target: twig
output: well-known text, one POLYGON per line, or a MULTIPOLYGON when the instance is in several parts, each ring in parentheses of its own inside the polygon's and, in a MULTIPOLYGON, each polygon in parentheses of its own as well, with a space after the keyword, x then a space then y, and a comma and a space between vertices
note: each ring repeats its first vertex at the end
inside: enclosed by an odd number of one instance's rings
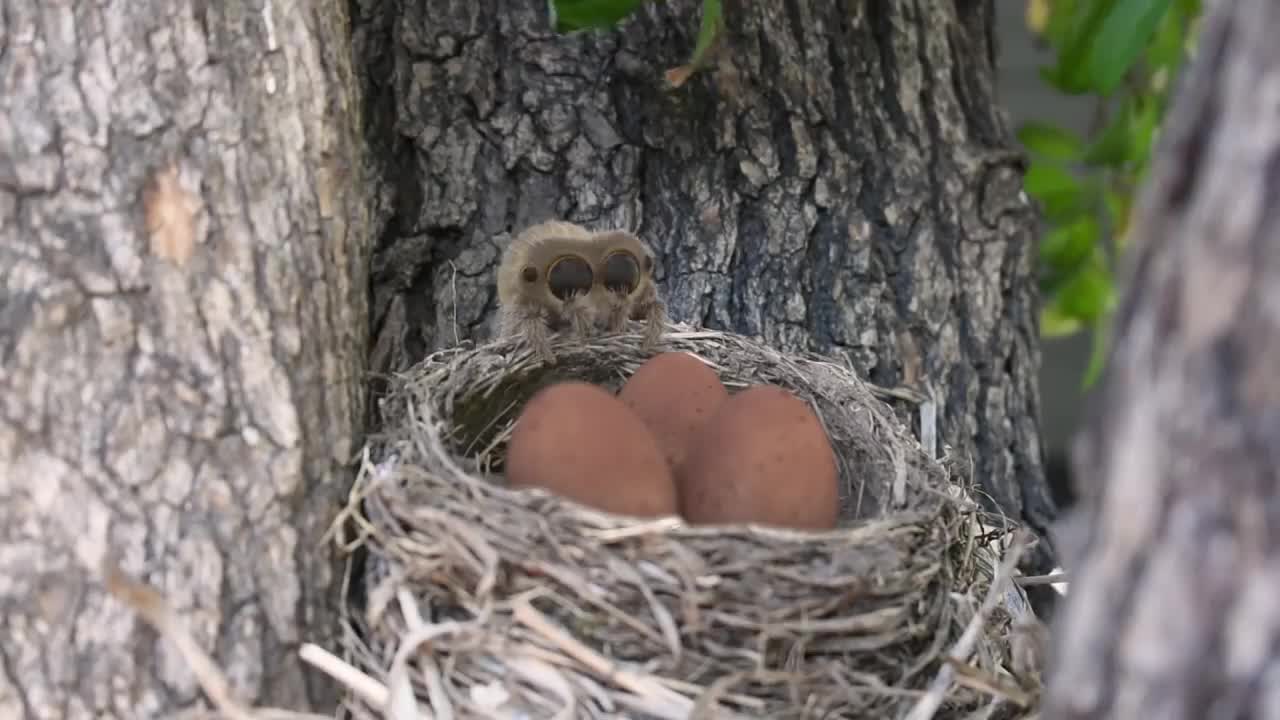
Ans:
MULTIPOLYGON (((1006 581, 1010 578, 1027 543, 1026 531, 1020 529, 1015 536, 1014 540, 996 571, 982 603, 947 657, 954 662, 964 663, 972 653, 986 619, 999 601, 1006 581)), ((941 705, 955 677, 955 666, 950 662, 944 662, 924 696, 918 700, 905 720, 931 720, 941 705)))
POLYGON ((552 692, 563 703, 552 720, 569 720, 574 717, 577 709, 577 699, 569 682, 561 671, 554 666, 531 655, 522 654, 511 659, 510 668, 527 681, 552 692))
POLYGON ((256 720, 251 711, 234 698, 229 683, 208 654, 201 648, 161 594, 146 584, 130 578, 110 560, 104 560, 102 570, 105 586, 110 593, 131 608, 158 633, 174 645, 193 673, 204 692, 223 716, 232 720, 256 720))
POLYGON ((100 567, 107 591, 133 610, 159 634, 175 646, 195 676, 205 694, 215 706, 215 712, 193 708, 176 716, 185 720, 201 718, 215 718, 220 720, 331 720, 331 716, 273 708, 246 708, 233 698, 230 685, 211 657, 200 647, 176 613, 158 591, 146 584, 130 578, 117 565, 105 559, 100 567))
POLYGON ((1024 708, 1029 707, 1034 699, 1033 695, 1011 683, 975 667, 971 664, 960 662, 949 658, 944 661, 953 666, 956 674, 955 680, 957 684, 1000 698, 1006 699, 1024 708))
MULTIPOLYGON (((428 692, 428 699, 439 720, 454 720, 455 714, 442 680, 438 663, 430 656, 419 657, 419 662, 428 692)), ((397 599, 410 631, 417 632, 426 626, 414 597, 407 589, 402 588, 397 591, 397 599)))
POLYGON ((619 668, 607 658, 578 641, 525 601, 521 600, 514 604, 513 612, 515 619, 561 649, 596 673, 611 680, 625 690, 658 701, 658 705, 653 709, 662 717, 672 720, 683 720, 694 704, 691 700, 650 679, 633 672, 619 668))
POLYGON ((1070 582, 1069 574, 1065 572, 1060 572, 1042 575, 1032 576, 1024 576, 1015 578, 1013 582, 1022 587, 1027 587, 1070 582))
POLYGON ((343 661, 325 649, 310 643, 304 643, 299 650, 299 657, 350 689, 372 706, 380 708, 385 707, 389 696, 387 688, 378 681, 343 661))

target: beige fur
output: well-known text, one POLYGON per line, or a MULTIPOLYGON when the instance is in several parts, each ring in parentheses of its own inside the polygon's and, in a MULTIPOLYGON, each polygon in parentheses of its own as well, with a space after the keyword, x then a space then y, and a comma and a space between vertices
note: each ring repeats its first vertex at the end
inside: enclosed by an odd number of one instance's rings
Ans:
POLYGON ((648 245, 634 234, 622 230, 590 231, 578 225, 562 221, 548 221, 528 227, 516 236, 505 251, 498 272, 499 336, 521 336, 543 360, 550 363, 556 359, 550 345, 551 334, 565 330, 580 338, 603 332, 623 332, 628 319, 644 322, 643 342, 646 349, 655 346, 665 329, 668 314, 654 281, 654 255, 648 245), (556 261, 567 256, 576 256, 586 261, 593 271, 593 284, 588 292, 561 300, 553 294, 547 283, 549 271, 556 261), (627 252, 636 258, 640 271, 637 286, 630 292, 624 294, 608 290, 603 283, 605 259, 615 252, 627 252), (537 277, 531 282, 526 280, 524 274, 530 267, 537 277))

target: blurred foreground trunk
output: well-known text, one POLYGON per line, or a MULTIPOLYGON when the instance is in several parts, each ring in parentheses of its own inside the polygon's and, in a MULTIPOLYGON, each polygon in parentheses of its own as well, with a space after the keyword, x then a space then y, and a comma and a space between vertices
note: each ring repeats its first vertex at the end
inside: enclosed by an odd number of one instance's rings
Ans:
POLYGON ((231 679, 240 699, 294 708, 333 707, 333 684, 303 670, 295 649, 305 639, 332 646, 339 575, 322 536, 348 485, 346 465, 358 446, 366 336, 367 238, 354 91, 345 3, 217 2, 130 0, 78 3, 7 0, 0 15, 0 718, 140 720, 208 704, 175 648, 105 592, 97 571, 106 559, 159 590, 231 679))
POLYGON ((1055 629, 1046 719, 1213 720, 1280 718, 1280 688, 1274 675, 1280 664, 1280 282, 1280 44, 1280 6, 1272 0, 1209 3, 1198 53, 1168 118, 1133 227, 1131 273, 1114 329, 1113 348, 1098 414, 1081 440, 1077 474, 1091 527, 1083 557, 1070 564, 1075 576, 1065 611, 1055 629))
POLYGON ((883 386, 907 385, 937 398, 941 441, 1005 511, 1042 532, 1053 515, 1039 444, 1037 291, 1034 274, 1034 212, 1021 192, 1023 168, 995 96, 994 2, 937 3, 932 0, 725 2, 723 51, 713 66, 676 90, 664 88, 664 72, 688 61, 699 25, 700 1, 647 2, 618 28, 563 36, 551 32, 545 0, 355 0, 356 53, 366 67, 368 138, 382 164, 385 231, 374 254, 372 370, 396 370, 459 340, 485 339, 495 310, 494 271, 509 232, 549 217, 635 229, 657 247, 661 283, 675 320, 760 337, 782 350, 826 353, 883 386))

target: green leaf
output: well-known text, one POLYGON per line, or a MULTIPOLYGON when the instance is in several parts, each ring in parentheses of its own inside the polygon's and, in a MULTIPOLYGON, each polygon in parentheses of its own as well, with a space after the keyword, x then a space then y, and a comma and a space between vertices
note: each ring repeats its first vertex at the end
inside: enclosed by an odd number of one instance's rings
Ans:
POLYGON ((1063 167, 1045 162, 1033 162, 1024 177, 1024 189, 1042 203, 1046 218, 1051 222, 1058 223, 1066 221, 1077 215, 1085 206, 1085 193, 1078 179, 1063 167))
POLYGON ((1034 36, 1042 36, 1045 32, 1052 15, 1052 9, 1050 0, 1026 0, 1026 7, 1024 15, 1024 21, 1027 28, 1034 36))
POLYGON ((1080 0, 1069 8, 1064 8, 1062 12, 1069 13, 1059 30, 1058 52, 1055 65, 1041 70, 1042 77, 1053 86, 1068 94, 1082 94, 1090 91, 1095 85, 1089 75, 1091 68, 1086 62, 1092 45, 1102 24, 1117 2, 1126 2, 1130 0, 1080 0))
POLYGON ((1114 239, 1117 251, 1123 251, 1127 235, 1133 197, 1132 190, 1121 192, 1110 188, 1105 195, 1105 203, 1110 219, 1110 226, 1111 234, 1114 239))
POLYGON ((1052 276, 1064 278, 1072 276, 1087 262, 1092 258, 1098 245, 1099 231, 1099 224, 1092 216, 1084 215, 1070 223, 1052 228, 1041 240, 1038 256, 1043 268, 1052 276))
POLYGON ((1040 314, 1041 338, 1057 338, 1072 335, 1082 330, 1084 326, 1078 318, 1070 317, 1062 314, 1054 304, 1048 304, 1043 307, 1040 314))
POLYGON ((1106 361, 1110 335, 1109 322, 1103 321, 1093 327, 1090 358, 1082 380, 1082 389, 1086 390, 1093 386, 1100 377, 1106 361))
POLYGON ((687 64, 670 69, 665 73, 667 81, 672 87, 681 87, 693 73, 701 69, 706 63, 709 51, 722 30, 722 13, 721 0, 703 0, 702 14, 699 31, 694 50, 687 64))
POLYGON ((1053 49, 1060 51, 1070 40, 1072 25, 1078 5, 1078 0, 1053 0, 1051 4, 1051 11, 1043 35, 1053 49))
POLYGON ((1171 0, 1121 0, 1113 5, 1090 45, 1084 63, 1091 86, 1102 94, 1109 94, 1116 88, 1139 56, 1146 48, 1148 43, 1170 6, 1171 0))
POLYGON ((558 33, 566 33, 588 29, 612 27, 636 10, 643 0, 548 0, 548 7, 553 26, 558 33))
POLYGON ((1120 167, 1129 156, 1130 126, 1133 113, 1130 99, 1126 98, 1119 106, 1111 120, 1094 142, 1084 153, 1083 158, 1086 164, 1093 167, 1120 167))
POLYGON ((696 67, 700 67, 707 52, 720 31, 722 19, 722 11, 721 0, 704 0, 703 5, 699 31, 695 47, 690 64, 696 67))
POLYGON ((1199 18, 1202 13, 1202 0, 1177 0, 1176 7, 1178 12, 1188 19, 1188 26, 1195 19, 1199 18))
POLYGON ((1184 11, 1183 2, 1178 2, 1164 17, 1153 37, 1146 53, 1146 59, 1153 69, 1163 68, 1172 72, 1180 65, 1185 53, 1185 43, 1189 16, 1184 11))
POLYGON ((1024 177, 1024 185, 1027 191, 1037 197, 1041 198, 1054 194, 1080 192, 1080 183, 1074 175, 1060 165, 1043 162, 1033 162, 1024 177))
POLYGON ((1074 333, 1086 328, 1095 326, 1109 314, 1114 304, 1114 292, 1111 277, 1104 264, 1102 250, 1095 245, 1088 262, 1081 264, 1050 294, 1041 312, 1041 334, 1045 337, 1055 337, 1074 333))
POLYGON ((1073 87, 1067 74, 1057 65, 1041 66, 1038 71, 1042 80, 1049 86, 1066 94, 1072 95, 1084 92, 1086 90, 1073 87))
POLYGON ((1018 140, 1031 152, 1047 159, 1060 160, 1073 160, 1080 155, 1083 149, 1083 143, 1077 135, 1063 128, 1037 122, 1027 122, 1021 126, 1017 132, 1018 140))
POLYGON ((1149 159, 1157 130, 1161 119, 1161 109, 1159 104, 1155 102, 1147 102, 1136 113, 1129 127, 1129 137, 1130 159, 1137 168, 1145 167, 1149 159))
POLYGON ((1086 324, 1092 324, 1104 316, 1110 309, 1114 302, 1114 291, 1111 277, 1100 262, 1085 265, 1063 283, 1056 294, 1055 303, 1062 314, 1079 319, 1086 324))

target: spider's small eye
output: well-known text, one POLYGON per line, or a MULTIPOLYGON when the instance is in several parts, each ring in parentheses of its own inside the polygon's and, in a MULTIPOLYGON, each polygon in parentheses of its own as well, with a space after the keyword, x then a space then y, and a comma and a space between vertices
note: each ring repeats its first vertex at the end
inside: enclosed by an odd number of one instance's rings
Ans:
POLYGON ((647 274, 652 273, 654 266, 654 260, 652 256, 646 255, 643 260, 644 268, 644 272, 647 274))
POLYGON ((640 276, 640 268, 635 256, 625 251, 617 251, 606 257, 603 266, 603 283, 609 291, 622 294, 629 294, 634 291, 639 284, 640 276))
POLYGON ((538 272, 536 268, 532 266, 526 266, 522 271, 521 276, 524 282, 529 283, 535 282, 538 278, 538 272))
POLYGON ((549 290, 557 299, 564 300, 574 294, 586 294, 590 289, 594 278, 592 270, 586 260, 580 257, 571 255, 558 258, 551 264, 547 274, 549 290))

